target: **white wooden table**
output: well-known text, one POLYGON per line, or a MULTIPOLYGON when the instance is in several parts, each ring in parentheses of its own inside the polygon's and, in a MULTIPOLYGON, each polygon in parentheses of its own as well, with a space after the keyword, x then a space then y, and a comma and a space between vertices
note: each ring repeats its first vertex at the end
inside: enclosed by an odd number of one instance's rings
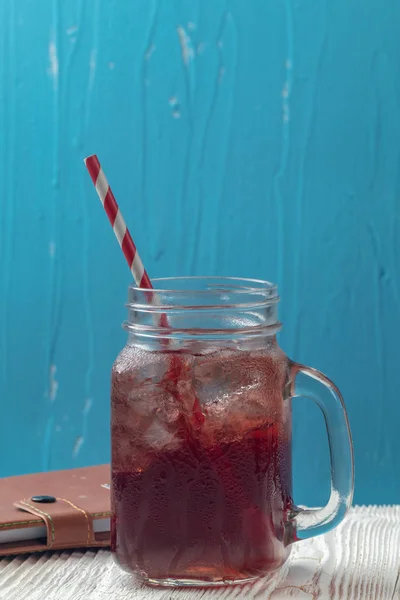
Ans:
POLYGON ((6 558, 0 561, 0 600, 172 600, 219 599, 274 600, 287 598, 337 600, 400 600, 400 506, 392 507, 355 507, 341 527, 326 535, 294 545, 290 559, 283 569, 269 578, 250 585, 209 589, 168 589, 141 587, 134 583, 129 575, 119 570, 108 551, 58 552, 6 558))

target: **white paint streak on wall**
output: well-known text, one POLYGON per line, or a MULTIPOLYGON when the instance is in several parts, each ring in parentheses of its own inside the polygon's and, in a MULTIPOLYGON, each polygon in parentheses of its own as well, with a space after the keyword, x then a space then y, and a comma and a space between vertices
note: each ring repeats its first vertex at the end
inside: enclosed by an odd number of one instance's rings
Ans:
POLYGON ((76 41, 77 37, 76 35, 78 31, 78 26, 76 25, 74 25, 66 29, 66 34, 68 35, 69 39, 69 40, 73 45, 76 41))
POLYGON ((156 46, 152 43, 149 47, 145 54, 145 59, 148 60, 150 59, 152 55, 155 51, 156 50, 156 46))
POLYGON ((86 415, 89 413, 92 407, 93 401, 92 403, 92 398, 86 398, 84 402, 83 414, 86 415))
POLYGON ((49 75, 53 78, 54 88, 56 89, 58 88, 59 70, 59 64, 58 55, 54 32, 53 31, 49 45, 49 67, 48 71, 49 75))
POLYGON ((67 36, 68 35, 70 36, 74 34, 78 31, 78 26, 76 25, 74 25, 66 29, 67 36))
POLYGON ((56 245, 54 241, 50 241, 49 244, 49 256, 52 258, 54 258, 56 253, 56 245))
POLYGON ((194 56, 194 52, 191 39, 189 35, 186 32, 183 27, 179 26, 177 29, 178 34, 181 47, 182 57, 185 66, 188 66, 191 61, 193 60, 194 56))
POLYGON ((92 48, 90 55, 89 64, 89 82, 88 84, 90 92, 92 90, 95 79, 96 72, 97 66, 97 48, 92 48))
POLYGON ((49 378, 49 397, 51 402, 54 402, 56 399, 59 385, 56 376, 57 369, 56 365, 52 364, 50 367, 49 378))
POLYGON ((285 62, 285 66, 287 77, 282 90, 282 118, 285 123, 289 122, 290 116, 290 103, 289 105, 291 91, 290 82, 290 75, 292 68, 292 62, 288 58, 285 62))
POLYGON ((73 456, 75 459, 78 455, 83 444, 84 438, 83 440, 83 436, 78 436, 75 441, 75 443, 73 449, 73 456))
POLYGON ((169 105, 171 106, 172 110, 172 115, 175 119, 179 119, 181 116, 180 107, 177 96, 172 96, 169 100, 169 105))

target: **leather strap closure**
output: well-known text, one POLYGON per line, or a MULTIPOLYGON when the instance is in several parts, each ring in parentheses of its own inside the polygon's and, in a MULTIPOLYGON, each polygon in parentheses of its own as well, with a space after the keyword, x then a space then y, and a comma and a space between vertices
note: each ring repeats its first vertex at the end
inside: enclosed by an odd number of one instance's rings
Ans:
POLYGON ((92 546, 95 542, 93 527, 93 519, 87 512, 69 500, 64 498, 56 498, 56 502, 52 503, 36 503, 29 498, 18 501, 14 503, 15 506, 40 518, 44 521, 47 529, 47 549, 92 546))

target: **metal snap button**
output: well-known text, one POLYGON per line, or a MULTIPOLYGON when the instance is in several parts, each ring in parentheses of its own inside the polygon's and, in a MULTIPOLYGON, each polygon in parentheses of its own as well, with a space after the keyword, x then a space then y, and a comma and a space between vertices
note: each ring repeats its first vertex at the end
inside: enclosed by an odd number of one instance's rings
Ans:
POLYGON ((33 496, 31 499, 31 501, 38 503, 52 503, 56 502, 56 498, 52 496, 42 495, 36 495, 38 496, 33 496))

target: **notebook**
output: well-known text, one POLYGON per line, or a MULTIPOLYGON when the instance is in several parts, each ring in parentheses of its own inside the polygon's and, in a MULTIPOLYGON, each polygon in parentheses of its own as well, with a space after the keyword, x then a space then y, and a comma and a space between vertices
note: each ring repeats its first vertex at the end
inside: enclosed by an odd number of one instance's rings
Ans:
POLYGON ((5 555, 39 551, 73 548, 110 546, 110 469, 109 464, 91 467, 18 476, 0 479, 0 556, 5 555))

